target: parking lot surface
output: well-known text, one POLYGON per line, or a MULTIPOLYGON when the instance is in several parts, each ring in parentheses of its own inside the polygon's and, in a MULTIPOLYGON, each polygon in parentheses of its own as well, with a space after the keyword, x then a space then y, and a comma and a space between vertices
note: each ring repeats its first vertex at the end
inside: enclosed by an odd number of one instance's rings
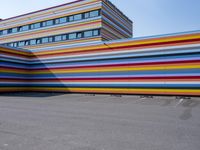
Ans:
POLYGON ((148 98, 137 96, 125 96, 95 95, 76 94, 34 93, 0 94, 0 150, 200 150, 200 98, 182 99, 176 99, 173 97, 158 97, 148 98))

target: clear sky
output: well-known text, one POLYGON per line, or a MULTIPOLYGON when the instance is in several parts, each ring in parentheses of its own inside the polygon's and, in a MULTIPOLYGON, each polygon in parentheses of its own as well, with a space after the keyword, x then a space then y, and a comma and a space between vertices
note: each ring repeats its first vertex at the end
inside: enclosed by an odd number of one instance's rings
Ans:
MULTIPOLYGON (((165 34, 169 33, 189 31, 196 30, 200 30, 200 0, 109 0, 112 2, 134 22, 133 29, 134 33, 134 37, 148 36, 153 35, 165 34)), ((42 9, 61 4, 69 2, 74 0, 2 0, 0 7, 0 18, 4 19, 10 17, 42 9)))

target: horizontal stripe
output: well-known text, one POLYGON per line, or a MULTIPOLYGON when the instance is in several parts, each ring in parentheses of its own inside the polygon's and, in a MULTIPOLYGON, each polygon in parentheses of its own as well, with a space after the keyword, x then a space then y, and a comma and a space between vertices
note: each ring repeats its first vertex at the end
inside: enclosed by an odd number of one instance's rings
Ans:
POLYGON ((0 68, 0 92, 13 91, 33 91, 56 92, 67 92, 90 93, 123 94, 144 94, 167 95, 183 95, 200 96, 200 38, 197 33, 192 34, 180 35, 148 39, 144 39, 136 41, 126 40, 111 42, 106 42, 107 46, 102 44, 103 43, 83 45, 79 46, 78 45, 65 48, 62 50, 56 49, 52 49, 36 52, 38 51, 29 51, 28 54, 24 51, 15 52, 15 49, 3 48, 3 55, 0 68), (146 42, 150 44, 149 46, 145 46, 146 42))

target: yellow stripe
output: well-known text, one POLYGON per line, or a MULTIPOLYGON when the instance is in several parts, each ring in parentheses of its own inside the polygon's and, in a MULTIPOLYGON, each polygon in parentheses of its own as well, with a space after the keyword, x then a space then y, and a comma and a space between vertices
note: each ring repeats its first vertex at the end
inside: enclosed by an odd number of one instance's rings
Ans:
MULTIPOLYGON (((135 92, 135 91, 139 92, 143 91, 144 92, 178 92, 176 93, 183 92, 188 92, 199 93, 200 95, 200 89, 142 89, 136 88, 138 89, 134 88, 73 88, 63 87, 65 88, 59 87, 52 87, 54 88, 48 87, 17 87, 17 89, 21 89, 28 88, 38 90, 44 90, 42 89, 51 90, 63 90, 63 89, 71 91, 69 90, 84 90, 93 91, 91 90, 98 91, 106 91, 110 92, 114 91, 125 92, 123 91, 130 92, 135 92)), ((0 91, 1 90, 4 89, 2 90, 13 89, 11 88, 16 89, 12 87, 0 87, 0 91)))
POLYGON ((32 87, 19 87, 15 88, 11 87, 12 88, 6 87, 0 87, 0 92, 11 91, 22 91, 20 90, 27 91, 48 91, 73 92, 82 92, 102 93, 110 93, 127 94, 160 94, 173 95, 177 93, 180 94, 185 95, 189 95, 200 96, 200 89, 135 89, 117 88, 116 89, 112 88, 65 88, 56 88, 32 87))
POLYGON ((21 74, 19 73, 36 74, 46 74, 63 73, 73 73, 90 72, 114 72, 131 71, 136 71, 153 70, 166 70, 183 69, 199 69, 200 67, 200 65, 198 64, 196 65, 191 65, 175 66, 162 66, 150 67, 146 66, 148 67, 128 68, 129 67, 123 68, 125 67, 102 69, 74 69, 76 70, 72 69, 68 70, 69 69, 63 70, 65 69, 61 70, 56 70, 58 71, 51 69, 50 69, 47 71, 38 71, 36 70, 31 72, 23 71, 5 70, 7 69, 3 70, 6 72, 13 73, 17 73, 21 74))
POLYGON ((115 88, 117 89, 111 88, 56 88, 58 87, 54 88, 44 88, 38 87, 34 87, 30 89, 41 90, 45 89, 48 90, 58 90, 75 91, 80 91, 84 90, 93 91, 99 91, 99 92, 103 91, 107 91, 108 93, 111 92, 123 92, 121 93, 126 92, 153 92, 157 93, 162 92, 169 92, 186 93, 190 92, 193 93, 199 93, 200 96, 200 89, 138 89, 130 88, 132 89, 125 88, 121 89, 123 88, 115 88))
POLYGON ((115 43, 108 45, 112 48, 113 48, 121 46, 132 46, 144 44, 151 44, 163 42, 169 42, 176 41, 185 40, 200 39, 200 34, 191 34, 193 35, 189 35, 173 36, 160 38, 156 38, 143 40, 139 40, 127 42, 119 43, 115 43))
POLYGON ((33 74, 37 74, 54 73, 71 73, 88 72, 112 72, 117 71, 115 72, 128 71, 136 71, 153 70, 165 70, 182 69, 199 69, 200 67, 199 63, 198 65, 193 65, 177 66, 173 66, 159 67, 161 66, 157 67, 145 67, 131 68, 125 67, 127 68, 122 67, 116 68, 100 69, 88 69, 72 70, 74 69, 66 70, 60 70, 56 71, 52 69, 53 70, 45 71, 37 71, 33 72, 33 74))
POLYGON ((6 48, 0 47, 0 51, 5 52, 9 52, 15 54, 20 54, 24 55, 29 56, 30 52, 29 54, 28 49, 27 52, 16 50, 15 50, 11 48, 6 48))

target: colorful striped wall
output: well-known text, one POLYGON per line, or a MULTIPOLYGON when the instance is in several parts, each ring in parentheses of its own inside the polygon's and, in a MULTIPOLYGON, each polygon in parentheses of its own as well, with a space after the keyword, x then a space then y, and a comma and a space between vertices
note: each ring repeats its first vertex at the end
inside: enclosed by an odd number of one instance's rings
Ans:
POLYGON ((12 57, 19 56, 20 52, 20 63, 9 62, 3 63, 8 67, 15 67, 4 71, 5 73, 1 74, 1 91, 5 91, 4 88, 8 86, 16 90, 25 88, 26 90, 33 91, 58 92, 92 93, 123 94, 140 94, 163 95, 177 95, 200 96, 200 31, 196 31, 194 32, 182 33, 178 34, 157 36, 137 39, 119 40, 107 42, 102 42, 90 44, 83 44, 71 46, 66 46, 55 48, 38 49, 29 53, 28 60, 24 62, 24 58, 27 58, 27 53, 19 51, 14 55, 9 56, 12 62, 12 57))
POLYGON ((28 91, 28 89, 26 87, 28 80, 28 76, 27 76, 30 70, 29 69, 29 59, 30 53, 28 50, 24 50, 15 48, 10 48, 5 46, 1 46, 0 44, 0 92, 9 92, 24 91, 28 91))
POLYGON ((102 3, 102 29, 101 33, 102 37, 102 40, 108 40, 132 38, 132 21, 127 17, 118 9, 109 1, 107 0, 103 0, 102 3))

